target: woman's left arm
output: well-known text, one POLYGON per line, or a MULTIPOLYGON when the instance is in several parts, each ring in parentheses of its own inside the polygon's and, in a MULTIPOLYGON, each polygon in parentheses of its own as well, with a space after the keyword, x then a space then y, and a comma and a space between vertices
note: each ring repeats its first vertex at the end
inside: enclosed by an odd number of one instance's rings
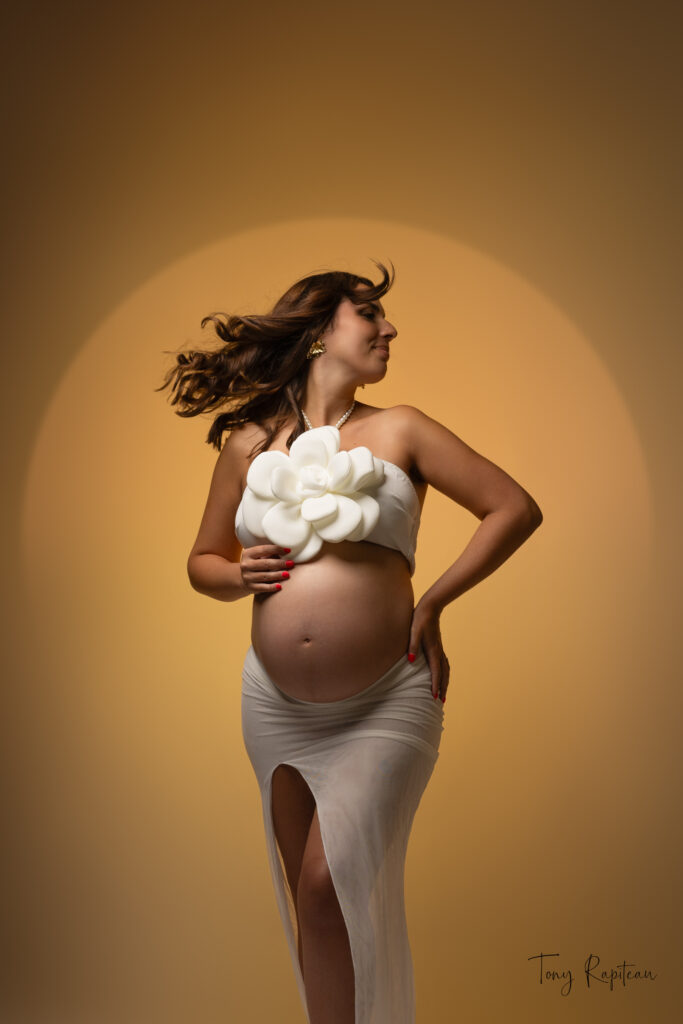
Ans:
POLYGON ((448 682, 449 668, 440 637, 439 618, 445 606, 492 573, 537 529, 543 518, 540 508, 531 495, 501 468, 472 449, 447 428, 414 407, 401 406, 401 422, 413 462, 423 479, 475 515, 482 522, 459 557, 424 593, 414 609, 408 652, 416 653, 421 642, 432 672, 432 692, 444 700, 448 682))

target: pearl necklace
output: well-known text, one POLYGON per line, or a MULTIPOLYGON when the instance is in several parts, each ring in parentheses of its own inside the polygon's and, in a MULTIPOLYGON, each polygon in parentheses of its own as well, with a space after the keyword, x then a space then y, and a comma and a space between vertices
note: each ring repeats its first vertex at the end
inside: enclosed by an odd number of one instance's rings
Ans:
MULTIPOLYGON (((356 404, 354 399, 349 409, 345 413, 338 421, 334 426, 338 429, 346 421, 351 414, 356 404)), ((307 426, 307 429, 314 429, 303 408, 301 411, 305 422, 307 426)))

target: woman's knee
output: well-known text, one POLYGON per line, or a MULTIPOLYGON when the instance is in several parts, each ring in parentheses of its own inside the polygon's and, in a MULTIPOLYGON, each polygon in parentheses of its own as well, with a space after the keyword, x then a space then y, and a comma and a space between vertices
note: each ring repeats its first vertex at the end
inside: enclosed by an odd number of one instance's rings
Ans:
POLYGON ((301 921, 311 927, 338 924, 340 917, 340 907, 328 863, 324 854, 304 858, 298 882, 297 893, 297 908, 301 921))

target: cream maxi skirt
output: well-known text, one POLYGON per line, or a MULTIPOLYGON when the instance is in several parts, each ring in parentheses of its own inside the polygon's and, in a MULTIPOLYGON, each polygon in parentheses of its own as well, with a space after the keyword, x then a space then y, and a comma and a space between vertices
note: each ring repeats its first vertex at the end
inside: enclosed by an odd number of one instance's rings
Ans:
POLYGON ((270 870, 300 995, 308 1019, 304 983, 298 958, 296 915, 274 831, 271 804, 272 773, 283 762, 300 770, 317 803, 321 836, 334 886, 348 931, 355 978, 355 1024, 415 1024, 415 1000, 413 968, 407 929, 404 898, 404 871, 408 840, 417 807, 437 759, 444 718, 443 703, 431 695, 431 673, 422 648, 412 664, 404 654, 370 686, 348 698, 330 702, 311 702, 288 696, 273 683, 252 646, 248 648, 243 667, 241 700, 243 740, 259 784, 270 870))

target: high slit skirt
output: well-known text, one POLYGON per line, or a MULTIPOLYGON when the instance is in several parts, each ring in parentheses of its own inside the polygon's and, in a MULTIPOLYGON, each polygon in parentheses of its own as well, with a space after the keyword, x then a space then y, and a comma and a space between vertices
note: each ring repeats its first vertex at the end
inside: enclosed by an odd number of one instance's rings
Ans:
POLYGON ((348 933, 354 972, 355 994, 355 1024, 415 1024, 414 976, 404 903, 404 870, 409 836, 417 807, 437 760, 444 716, 443 703, 431 694, 431 673, 422 648, 411 664, 403 654, 385 673, 356 695, 336 701, 311 702, 287 695, 273 683, 252 646, 248 647, 243 666, 241 700, 243 740, 260 788, 268 858, 277 902, 303 1006, 309 1021, 304 983, 298 956, 296 911, 274 832, 271 798, 273 772, 279 764, 288 763, 300 772, 315 798, 326 859, 348 933))

